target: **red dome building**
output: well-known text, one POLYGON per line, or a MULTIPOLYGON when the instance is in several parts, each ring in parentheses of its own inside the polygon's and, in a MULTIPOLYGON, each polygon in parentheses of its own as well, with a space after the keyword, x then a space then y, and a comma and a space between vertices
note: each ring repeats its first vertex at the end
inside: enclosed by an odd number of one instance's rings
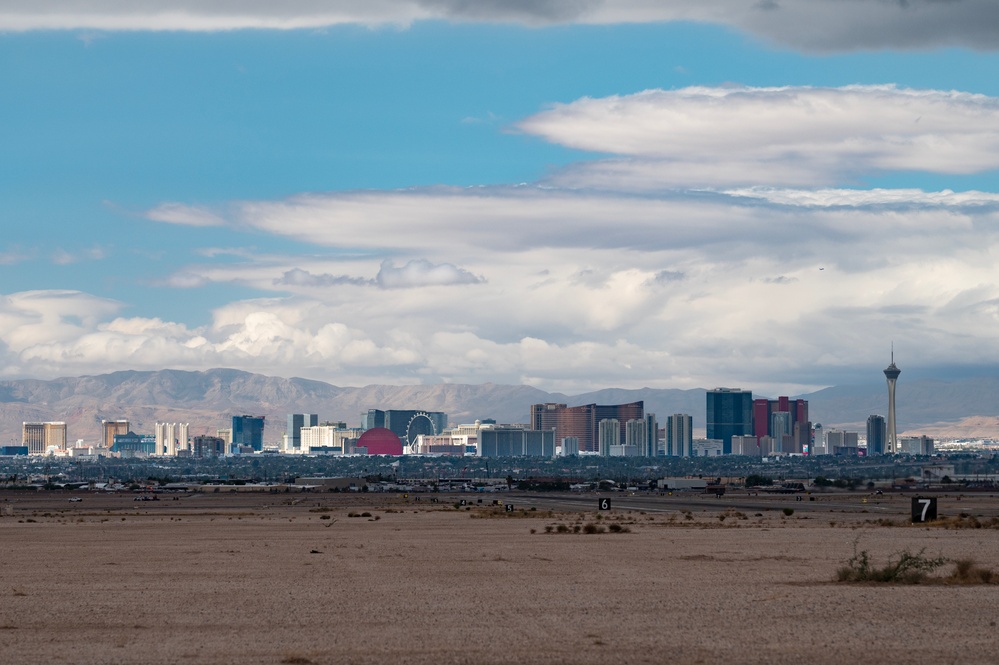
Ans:
POLYGON ((386 428, 374 428, 368 430, 361 435, 356 444, 357 448, 366 447, 369 455, 388 455, 399 456, 403 455, 403 445, 398 435, 386 428))

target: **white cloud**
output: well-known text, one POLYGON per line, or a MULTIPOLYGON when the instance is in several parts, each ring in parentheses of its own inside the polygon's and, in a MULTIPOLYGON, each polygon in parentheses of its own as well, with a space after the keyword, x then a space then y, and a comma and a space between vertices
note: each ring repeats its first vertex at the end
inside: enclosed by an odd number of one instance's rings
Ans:
POLYGON ((381 288, 389 289, 408 288, 431 286, 443 286, 482 283, 484 279, 452 264, 434 264, 424 259, 416 259, 408 261, 405 265, 397 267, 390 261, 384 261, 375 280, 381 288))
MULTIPOLYGON (((827 184, 844 173, 914 167, 947 172, 961 162, 994 169, 995 100, 957 93, 855 87, 835 90, 802 88, 660 91, 604 100, 580 100, 525 120, 524 129, 577 148, 612 152, 618 163, 639 170, 670 160, 698 179, 696 190, 630 184, 584 188, 551 185, 428 188, 299 195, 282 200, 234 202, 226 206, 227 224, 310 244, 307 257, 239 250, 216 262, 217 250, 203 251, 204 264, 183 266, 166 282, 174 285, 237 284, 276 296, 235 302, 213 311, 211 324, 194 330, 168 320, 121 317, 120 304, 77 293, 11 294, 0 304, 0 345, 6 346, 6 371, 86 372, 126 366, 199 368, 216 365, 327 379, 337 383, 514 382, 570 391, 610 385, 690 387, 745 383, 761 389, 760 376, 789 391, 827 384, 823 378, 847 368, 882 366, 885 339, 913 350, 924 364, 999 363, 999 285, 993 261, 999 249, 999 195, 986 192, 841 189, 827 184), (797 190, 780 176, 795 171, 823 188, 797 190), (764 187, 729 176, 745 168, 767 173, 764 187), (913 121, 887 141, 877 137, 907 116, 913 121)), ((198 219, 204 208, 171 204, 154 209, 167 221, 198 219)))
POLYGON ((990 50, 999 46, 999 7, 991 0, 787 0, 760 2, 741 0, 501 0, 286 0, 279 3, 262 0, 247 0, 237 3, 226 0, 92 0, 84 4, 72 0, 6 0, 0 8, 0 30, 13 31, 44 29, 123 30, 225 30, 255 28, 278 29, 315 28, 344 24, 407 26, 414 21, 430 19, 461 21, 515 23, 533 26, 570 23, 603 24, 638 22, 689 21, 730 25, 772 41, 808 51, 847 50, 865 48, 921 48, 955 44, 990 50))
POLYGON ((145 212, 145 217, 151 220, 189 226, 221 226, 226 224, 225 220, 217 214, 206 208, 197 206, 193 206, 172 202, 167 202, 145 212))
POLYGON ((314 274, 304 269, 297 267, 284 271, 280 277, 273 280, 275 286, 322 288, 341 286, 374 286, 384 289, 392 289, 459 285, 482 283, 484 279, 449 263, 435 264, 424 259, 414 259, 397 268, 392 261, 388 260, 382 262, 376 276, 372 279, 347 275, 338 275, 327 273, 314 274))
POLYGON ((572 148, 624 156, 612 159, 578 163, 551 178, 552 184, 628 191, 683 187, 747 185, 829 185, 870 173, 894 171, 919 171, 956 174, 975 173, 999 168, 999 100, 982 95, 950 91, 900 89, 893 86, 849 86, 838 88, 785 87, 771 88, 685 88, 677 91, 651 90, 631 95, 579 100, 556 106, 517 123, 520 130, 572 148))

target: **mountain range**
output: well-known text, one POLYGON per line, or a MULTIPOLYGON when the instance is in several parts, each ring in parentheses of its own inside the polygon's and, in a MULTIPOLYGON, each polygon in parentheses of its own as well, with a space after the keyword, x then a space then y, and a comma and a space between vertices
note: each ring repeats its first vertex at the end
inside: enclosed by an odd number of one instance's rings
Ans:
MULTIPOLYGON (((452 423, 468 423, 491 417, 501 423, 527 423, 531 403, 554 402, 576 405, 592 403, 613 404, 644 400, 646 412, 657 413, 661 427, 670 413, 685 413, 693 415, 695 432, 704 430, 705 389, 608 389, 570 396, 521 385, 462 385, 458 384, 346 387, 300 378, 282 378, 223 368, 204 371, 124 371, 92 376, 68 377, 49 380, 24 379, 0 382, 0 443, 6 445, 20 443, 22 421, 67 421, 68 440, 100 441, 102 420, 127 419, 136 433, 153 433, 154 422, 189 422, 191 436, 229 426, 233 414, 266 415, 265 441, 279 442, 288 413, 318 413, 321 420, 344 421, 355 427, 368 409, 416 409, 447 412, 452 423)), ((923 433, 939 437, 999 437, 999 378, 975 377, 952 381, 930 380, 899 381, 897 404, 900 433, 923 433)), ((863 385, 832 387, 798 397, 809 400, 810 418, 826 426, 863 431, 868 414, 887 412, 886 388, 882 382, 863 385)))

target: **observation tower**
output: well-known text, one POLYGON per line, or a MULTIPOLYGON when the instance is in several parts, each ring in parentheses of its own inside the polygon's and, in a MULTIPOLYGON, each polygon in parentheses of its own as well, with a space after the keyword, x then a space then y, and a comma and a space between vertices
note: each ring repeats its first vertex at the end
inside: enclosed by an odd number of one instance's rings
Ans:
POLYGON ((883 370, 887 380, 888 392, 888 412, 886 428, 887 430, 886 454, 895 454, 899 451, 897 438, 896 423, 895 392, 896 380, 902 371, 894 364, 893 351, 892 347, 891 362, 887 368, 883 370))

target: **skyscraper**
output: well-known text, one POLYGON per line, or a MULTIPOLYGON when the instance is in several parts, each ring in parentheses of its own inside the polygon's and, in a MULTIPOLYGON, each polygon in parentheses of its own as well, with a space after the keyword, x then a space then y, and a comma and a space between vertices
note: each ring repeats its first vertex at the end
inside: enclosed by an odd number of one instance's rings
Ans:
POLYGON ((605 457, 611 455, 611 449, 620 446, 621 442, 621 430, 620 423, 617 419, 609 418, 598 422, 598 437, 599 445, 598 450, 600 455, 605 457))
POLYGON ((674 414, 667 418, 666 431, 666 455, 673 457, 690 457, 692 449, 692 417, 687 414, 674 414))
POLYGON ((155 425, 155 430, 154 434, 156 442, 154 455, 175 456, 179 450, 187 449, 188 445, 188 441, 189 423, 161 423, 157 422, 155 425))
POLYGON ((102 420, 103 440, 103 447, 110 448, 114 445, 114 436, 120 434, 127 434, 130 430, 130 422, 124 419, 114 420, 115 421, 102 420))
POLYGON ((655 413, 647 413, 645 416, 647 443, 644 451, 642 455, 650 457, 656 457, 659 453, 659 431, 657 419, 655 413))
POLYGON ((892 348, 891 363, 884 371, 887 380, 888 394, 887 443, 886 453, 891 454, 896 454, 899 450, 896 426, 895 391, 896 381, 901 372, 894 363, 892 348))
POLYGON ((739 435, 753 434, 753 403, 752 392, 739 389, 717 388, 706 393, 706 433, 708 439, 721 439, 723 443, 723 454, 731 454, 731 444, 732 436, 739 435))
POLYGON ((288 449, 297 449, 301 447, 301 429, 304 427, 313 427, 319 425, 318 414, 288 414, 287 419, 286 440, 288 449))
POLYGON ((619 428, 618 444, 626 438, 626 423, 630 420, 644 420, 644 401, 638 401, 632 403, 617 405, 606 405, 590 404, 572 407, 568 407, 562 404, 536 404, 531 407, 531 423, 532 429, 548 430, 554 426, 556 442, 569 437, 578 439, 580 452, 603 452, 599 445, 600 441, 598 428, 601 421, 612 419, 617 420, 619 428))
POLYGON ((885 453, 886 434, 886 422, 884 416, 871 414, 867 420, 867 456, 882 455, 885 453))
POLYGON ((39 422, 33 423, 23 422, 22 446, 28 446, 30 455, 41 454, 46 454, 50 448, 61 450, 66 450, 67 434, 67 427, 65 422, 39 422))
POLYGON ((232 439, 231 444, 234 452, 238 452, 239 446, 249 446, 255 451, 261 451, 263 446, 263 433, 265 422, 265 416, 256 416, 245 415, 241 416, 233 416, 232 421, 232 439))

